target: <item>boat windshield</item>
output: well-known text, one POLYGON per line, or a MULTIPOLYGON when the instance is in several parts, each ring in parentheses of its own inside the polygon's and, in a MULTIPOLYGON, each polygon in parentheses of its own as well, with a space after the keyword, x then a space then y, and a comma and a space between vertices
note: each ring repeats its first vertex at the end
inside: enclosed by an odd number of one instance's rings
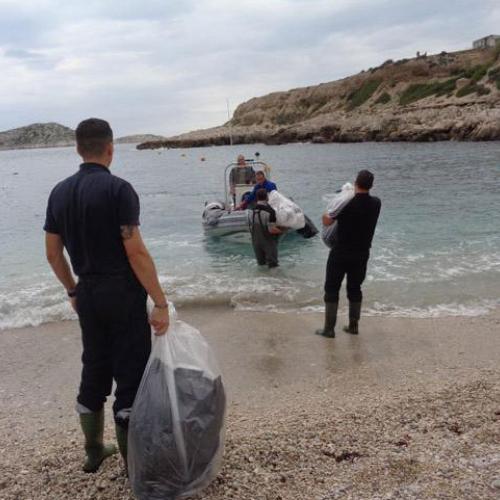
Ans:
POLYGON ((224 175, 225 177, 224 184, 225 182, 226 203, 230 205, 232 201, 233 206, 238 203, 242 198, 242 196, 251 191, 256 183, 255 175, 257 171, 261 170, 265 172, 267 178, 270 178, 271 167, 262 161, 258 161, 251 159, 245 159, 244 165, 233 162, 226 167, 224 175))
POLYGON ((255 171, 252 165, 244 164, 246 165, 236 165, 231 169, 229 179, 229 183, 232 185, 239 185, 243 184, 248 185, 252 185, 256 183, 255 178, 255 171))

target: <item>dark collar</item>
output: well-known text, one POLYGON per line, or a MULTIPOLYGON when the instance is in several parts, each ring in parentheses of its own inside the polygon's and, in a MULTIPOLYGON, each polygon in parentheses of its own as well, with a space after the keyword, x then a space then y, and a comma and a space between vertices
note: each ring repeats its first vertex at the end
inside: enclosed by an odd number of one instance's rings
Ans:
POLYGON ((101 164, 88 162, 89 163, 82 163, 80 166, 80 171, 84 171, 89 172, 94 171, 101 171, 103 170, 110 174, 109 168, 101 164))

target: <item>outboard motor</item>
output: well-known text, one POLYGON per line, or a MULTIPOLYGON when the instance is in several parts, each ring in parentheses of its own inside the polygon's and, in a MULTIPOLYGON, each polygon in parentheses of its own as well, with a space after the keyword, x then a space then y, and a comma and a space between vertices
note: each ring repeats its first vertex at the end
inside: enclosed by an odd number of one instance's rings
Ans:
POLYGON ((221 201, 213 201, 215 202, 206 203, 205 208, 202 215, 203 223, 204 225, 213 226, 217 225, 218 221, 225 209, 225 203, 221 201))

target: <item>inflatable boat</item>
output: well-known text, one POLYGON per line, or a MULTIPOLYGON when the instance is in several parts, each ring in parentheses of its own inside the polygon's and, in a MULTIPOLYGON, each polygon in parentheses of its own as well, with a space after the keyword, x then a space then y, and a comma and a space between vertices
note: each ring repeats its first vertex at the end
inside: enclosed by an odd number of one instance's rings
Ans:
MULTIPOLYGON (((239 233, 249 233, 249 210, 237 210, 236 206, 252 191, 254 184, 248 183, 230 185, 229 176, 231 170, 241 168, 235 163, 231 163, 224 169, 224 183, 225 193, 224 200, 215 200, 206 202, 202 217, 202 224, 206 234, 210 236, 221 237, 239 233)), ((314 224, 294 202, 274 190, 270 195, 269 203, 276 211, 278 225, 282 228, 287 228, 289 232, 295 232, 305 238, 314 237, 318 232, 314 224)), ((266 178, 270 179, 271 167, 264 162, 245 158, 246 166, 256 171, 261 170, 265 172, 266 178)))

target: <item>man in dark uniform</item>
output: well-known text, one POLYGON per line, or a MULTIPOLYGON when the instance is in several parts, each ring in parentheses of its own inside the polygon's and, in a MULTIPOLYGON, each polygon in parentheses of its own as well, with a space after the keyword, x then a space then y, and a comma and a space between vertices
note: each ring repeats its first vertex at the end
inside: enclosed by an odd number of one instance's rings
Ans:
POLYGON ((95 472, 106 457, 116 452, 115 446, 103 444, 104 417, 104 403, 111 392, 113 379, 116 383, 115 400, 113 407, 118 444, 126 465, 128 417, 150 353, 151 345, 151 325, 158 336, 164 334, 169 326, 168 305, 165 295, 159 283, 154 264, 142 240, 139 228, 139 198, 129 183, 111 174, 109 168, 113 158, 113 135, 109 124, 103 120, 92 118, 80 123, 76 130, 77 151, 84 161, 77 172, 55 186, 49 197, 45 225, 47 258, 56 276, 66 289, 70 301, 79 318, 83 346, 81 382, 77 399, 77 409, 85 439, 86 460, 83 468, 85 472, 95 472), (155 304, 149 319, 146 307, 147 294, 155 304), (78 277, 77 285, 64 254, 65 247, 69 255, 73 271, 78 277))
MULTIPOLYGON (((317 330, 316 334, 331 338, 335 338, 335 330, 340 288, 345 275, 347 275, 347 294, 349 302, 349 325, 344 327, 344 331, 351 334, 358 334, 358 324, 360 317, 362 298, 361 286, 365 278, 370 249, 381 206, 380 199, 371 196, 369 192, 372 187, 374 178, 373 174, 365 169, 358 173, 355 183, 355 196, 342 210, 336 219, 338 224, 336 240, 330 252, 327 264, 325 284, 324 288, 325 314, 325 324, 323 329, 317 330)), ((326 212, 323 216, 323 225, 330 225, 335 221, 326 212)))
POLYGON ((266 189, 259 189, 256 194, 256 198, 257 202, 255 207, 249 211, 249 222, 255 256, 259 265, 266 265, 270 268, 278 267, 278 236, 282 232, 276 225, 276 214, 274 210, 268 203, 268 195, 266 189))

